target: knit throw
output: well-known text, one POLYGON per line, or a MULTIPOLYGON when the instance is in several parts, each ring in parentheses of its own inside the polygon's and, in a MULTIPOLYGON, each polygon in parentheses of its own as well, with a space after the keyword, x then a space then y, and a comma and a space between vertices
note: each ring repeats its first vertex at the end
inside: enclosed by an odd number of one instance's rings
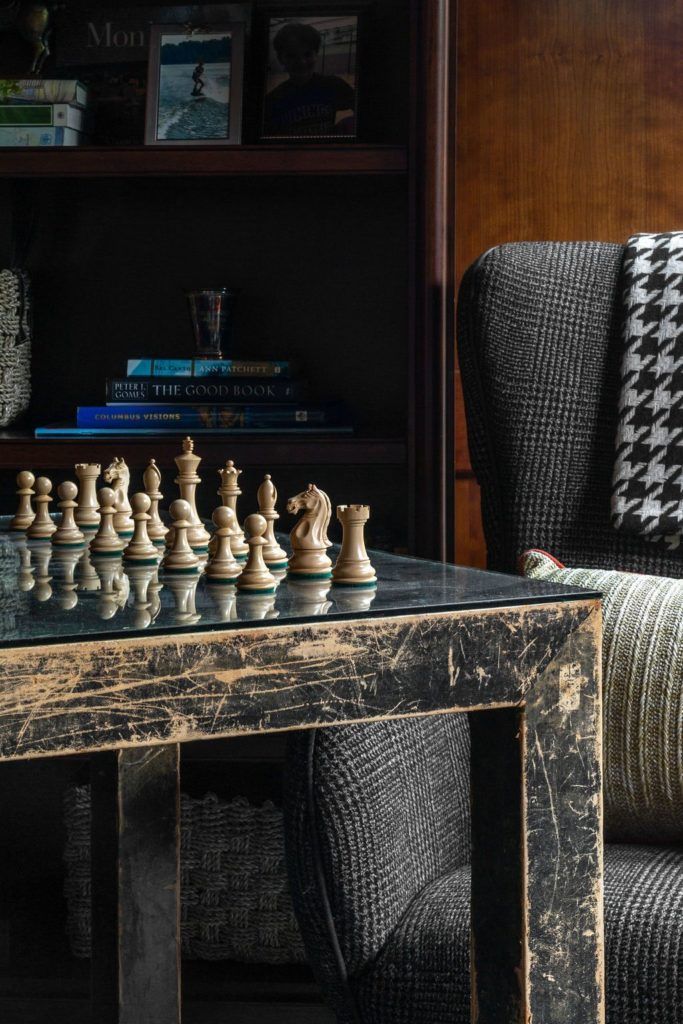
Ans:
POLYGON ((659 234, 637 234, 627 242, 622 272, 622 289, 624 318, 620 394, 611 508, 613 527, 626 533, 640 535, 651 541, 664 541, 670 549, 679 547, 683 531, 683 231, 659 234))

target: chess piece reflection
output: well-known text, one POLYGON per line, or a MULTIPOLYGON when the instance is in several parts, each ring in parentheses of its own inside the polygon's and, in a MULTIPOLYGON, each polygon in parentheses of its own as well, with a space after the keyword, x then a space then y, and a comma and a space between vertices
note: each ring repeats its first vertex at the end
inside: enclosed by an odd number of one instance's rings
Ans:
POLYGON ((36 581, 34 577, 35 568, 31 563, 31 551, 23 534, 17 534, 14 545, 19 557, 19 563, 17 581, 17 585, 20 592, 29 592, 34 589, 36 581))
POLYGON ((267 528, 264 537, 267 543, 263 550, 264 561, 271 570, 276 569, 286 568, 288 559, 287 552, 281 548, 276 539, 274 531, 274 523, 280 517, 276 510, 277 492, 270 475, 266 474, 263 482, 259 488, 257 494, 259 513, 267 520, 267 528))
POLYGON ((52 555, 52 548, 47 544, 32 544, 31 547, 32 556, 35 563, 35 581, 34 596, 36 600, 42 603, 46 602, 51 598, 53 591, 50 585, 52 578, 49 574, 49 566, 52 555))
POLYGON ((165 585, 173 594, 175 609, 173 617, 175 622, 183 626, 191 625, 199 621, 201 616, 196 609, 195 602, 196 592, 199 580, 199 576, 179 575, 169 575, 165 581, 165 585))
POLYGON ((376 587, 377 577, 366 551, 364 537, 364 527, 370 516, 370 506, 357 505, 341 505, 337 507, 337 517, 343 528, 343 538, 340 552, 332 572, 334 586, 361 588, 376 587))
POLYGON ((151 505, 151 500, 145 492, 137 492, 132 499, 132 517, 135 523, 133 536, 123 552, 124 563, 141 565, 156 565, 159 558, 159 552, 148 536, 147 528, 151 517, 148 511, 151 505))
POLYGON ((149 510, 150 518, 147 531, 150 540, 156 545, 163 547, 168 533, 168 528, 161 519, 159 512, 159 503, 164 498, 160 490, 161 478, 161 473, 154 459, 151 459, 143 474, 143 486, 151 502, 149 510))
POLYGON ((101 583, 100 578, 92 561, 88 548, 86 548, 78 562, 76 575, 77 583, 77 588, 79 592, 90 593, 96 592, 100 589, 101 583))
POLYGON ((247 562, 236 583, 238 590, 244 592, 274 594, 276 587, 276 580, 266 565, 263 559, 263 549, 267 543, 264 537, 267 527, 267 523, 264 517, 259 514, 251 514, 245 521, 245 529, 248 534, 248 541, 249 553, 247 562))
POLYGON ((78 604, 77 583, 75 579, 75 573, 76 567, 83 554, 83 550, 74 550, 67 547, 54 549, 52 564, 53 568, 57 603, 64 610, 72 610, 78 604))
POLYGON ((295 615, 316 616, 326 614, 332 606, 332 602, 327 599, 330 589, 330 580, 299 580, 293 578, 288 581, 287 592, 291 599, 291 610, 295 615))
POLYGON ((329 579, 331 575, 332 563, 326 552, 331 545, 327 532, 331 515, 331 505, 327 494, 319 489, 313 484, 309 484, 307 490, 290 499, 287 504, 287 511, 292 514, 302 511, 303 514, 291 531, 290 538, 292 552, 288 564, 288 576, 304 579, 329 579))
POLYGON ((100 618, 106 621, 111 619, 116 614, 120 607, 119 592, 116 587, 116 579, 121 570, 121 563, 120 558, 116 560, 109 555, 102 556, 97 554, 92 556, 92 563, 96 570, 100 581, 100 588, 97 598, 97 611, 100 618))
POLYGON ((191 549, 205 551, 208 547, 211 538, 203 525, 196 508, 196 489, 201 480, 197 473, 197 469, 202 459, 194 453, 194 442, 190 437, 186 437, 183 442, 183 452, 174 459, 178 469, 178 475, 174 482, 178 485, 181 499, 186 501, 190 507, 187 537, 191 549))
POLYGON ((52 483, 47 477, 41 476, 35 482, 35 497, 36 515, 26 532, 27 538, 31 540, 42 540, 49 539, 55 532, 57 527, 50 517, 49 506, 53 499, 50 495, 52 488, 52 483))
POLYGON ((249 550, 243 531, 240 527, 237 510, 237 499, 242 493, 237 482, 243 470, 236 468, 232 460, 228 460, 224 468, 217 471, 221 482, 217 493, 221 498, 223 504, 231 508, 235 518, 231 530, 231 544, 233 555, 239 560, 246 560, 249 550))
POLYGON ((124 548, 124 541, 119 537, 114 528, 114 522, 117 514, 115 504, 115 493, 112 488, 104 487, 98 491, 97 497, 100 519, 98 531, 90 543, 90 552, 98 557, 106 557, 119 558, 124 548))
POLYGON ((10 530, 17 531, 26 531, 31 525, 35 518, 35 513, 32 507, 31 500, 34 494, 33 486, 35 482, 34 474, 29 471, 22 471, 16 477, 18 504, 16 513, 9 525, 10 530))
POLYGON ((117 534, 122 537, 129 537, 133 535, 134 524, 130 516, 132 511, 128 497, 130 482, 130 471, 124 459, 115 457, 108 467, 104 470, 103 477, 106 483, 110 485, 115 493, 114 505, 116 510, 113 525, 117 534))
POLYGON ((75 523, 84 532, 97 530, 100 522, 96 489, 96 483, 101 471, 101 465, 92 463, 80 463, 75 466, 75 473, 78 480, 79 494, 78 508, 75 513, 75 523))
MULTIPOLYGON (((154 580, 158 581, 157 573, 158 569, 157 565, 132 564, 126 568, 130 580, 133 596, 132 608, 133 612, 133 623, 136 629, 145 629, 151 624, 154 618, 150 588, 154 580)), ((135 504, 133 499, 133 508, 135 504)))
POLYGON ((58 495, 60 499, 58 506, 62 514, 56 530, 52 536, 52 544, 56 547, 68 549, 73 548, 82 548, 86 542, 83 534, 75 524, 74 513, 77 507, 76 499, 78 492, 77 486, 71 481, 66 481, 58 486, 58 495))
POLYGON ((174 527, 168 536, 172 536, 172 546, 166 552, 161 564, 163 569, 167 572, 189 574, 197 574, 199 570, 199 559, 197 553, 192 550, 187 535, 191 525, 191 509, 189 503, 182 499, 176 499, 171 505, 169 510, 174 527))
POLYGON ((377 587, 368 588, 340 587, 334 587, 334 606, 337 611, 352 613, 368 611, 377 595, 377 587))
POLYGON ((235 519, 232 509, 228 506, 221 505, 214 510, 212 520, 216 528, 212 541, 213 550, 204 569, 204 573, 208 580, 217 583, 233 583, 242 572, 243 564, 239 563, 232 553, 231 540, 235 519))
POLYGON ((211 598, 218 612, 217 618, 221 621, 232 621, 237 618, 236 605, 236 589, 232 583, 218 583, 207 580, 207 591, 211 598))
POLYGON ((236 605, 236 618, 245 621, 254 620, 275 619, 279 617, 279 612, 275 607, 275 592, 250 592, 240 591, 237 596, 236 605))

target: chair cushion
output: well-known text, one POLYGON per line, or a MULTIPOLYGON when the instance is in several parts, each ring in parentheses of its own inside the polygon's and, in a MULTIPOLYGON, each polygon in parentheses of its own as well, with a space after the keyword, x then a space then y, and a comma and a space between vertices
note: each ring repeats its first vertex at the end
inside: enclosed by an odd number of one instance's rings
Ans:
POLYGON ((675 841, 683 840, 683 581, 618 571, 565 567, 545 551, 528 551, 521 558, 522 571, 528 577, 588 587, 603 593, 603 660, 605 820, 608 837, 624 839, 675 841))
MULTIPOLYGON (((607 1024, 683 1024, 683 848, 612 845, 605 848, 605 903, 607 1024)), ((361 1020, 366 1024, 469 1024, 469 914, 470 881, 468 868, 462 868, 428 885, 412 903, 379 957, 353 984, 361 1020)))

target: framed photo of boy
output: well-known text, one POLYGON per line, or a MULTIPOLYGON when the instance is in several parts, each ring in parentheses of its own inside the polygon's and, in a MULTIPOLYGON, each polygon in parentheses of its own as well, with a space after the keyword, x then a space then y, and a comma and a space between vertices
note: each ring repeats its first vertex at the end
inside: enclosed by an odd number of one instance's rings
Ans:
POLYGON ((151 26, 145 140, 146 145, 170 146, 207 145, 233 145, 241 143, 245 36, 244 24, 212 25, 190 33, 185 25, 155 25, 151 26))
POLYGON ((261 138, 265 140, 353 140, 357 138, 359 32, 362 18, 359 9, 350 4, 348 10, 330 9, 317 11, 311 7, 273 12, 268 17, 266 29, 267 51, 261 118, 261 138))

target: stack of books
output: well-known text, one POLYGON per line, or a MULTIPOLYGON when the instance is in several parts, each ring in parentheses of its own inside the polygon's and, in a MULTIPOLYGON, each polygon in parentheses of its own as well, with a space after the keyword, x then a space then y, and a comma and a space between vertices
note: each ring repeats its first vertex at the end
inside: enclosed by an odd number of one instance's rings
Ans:
POLYGON ((87 142, 88 92, 86 87, 77 80, 56 80, 0 79, 0 147, 52 147, 77 146, 87 142))
POLYGON ((54 425, 36 428, 35 437, 134 436, 185 434, 349 434, 353 432, 342 404, 338 401, 306 402, 306 383, 292 378, 290 362, 263 360, 153 359, 129 359, 126 377, 106 381, 106 405, 77 407, 76 426, 54 425))

